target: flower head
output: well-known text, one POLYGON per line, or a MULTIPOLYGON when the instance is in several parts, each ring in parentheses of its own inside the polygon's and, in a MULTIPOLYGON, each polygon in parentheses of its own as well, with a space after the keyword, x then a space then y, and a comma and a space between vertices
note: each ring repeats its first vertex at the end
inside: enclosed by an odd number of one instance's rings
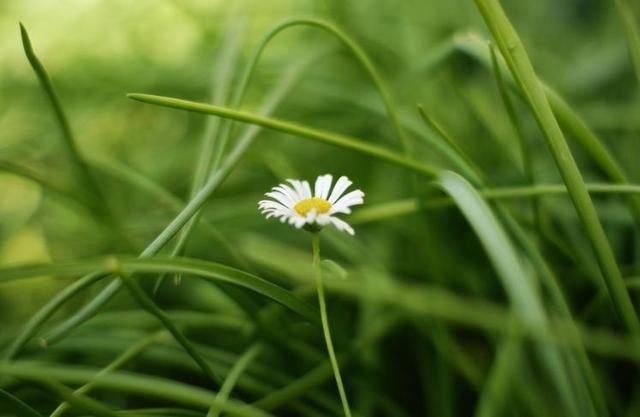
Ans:
POLYGON ((341 176, 336 182, 332 190, 332 175, 326 174, 318 177, 315 182, 314 193, 307 181, 288 179, 289 184, 283 183, 273 188, 271 192, 265 193, 271 200, 263 200, 258 203, 259 208, 266 218, 275 217, 298 228, 304 227, 310 230, 318 230, 323 226, 331 223, 339 230, 353 235, 354 231, 350 225, 336 216, 336 214, 351 214, 351 206, 363 204, 364 193, 360 190, 354 190, 343 194, 352 183, 346 176, 341 176))

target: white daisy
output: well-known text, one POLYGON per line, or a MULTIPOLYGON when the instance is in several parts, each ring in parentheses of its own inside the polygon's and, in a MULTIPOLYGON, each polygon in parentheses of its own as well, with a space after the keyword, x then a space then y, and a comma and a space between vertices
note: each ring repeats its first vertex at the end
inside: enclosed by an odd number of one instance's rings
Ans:
POLYGON ((288 179, 289 184, 283 183, 273 188, 271 192, 265 194, 273 200, 263 200, 258 203, 260 209, 267 219, 271 217, 279 218, 284 223, 285 221, 297 228, 304 227, 311 231, 318 231, 323 226, 331 223, 339 230, 353 235, 354 231, 349 224, 334 215, 339 214, 351 214, 351 206, 363 204, 364 193, 360 190, 354 190, 344 195, 343 194, 352 183, 346 176, 341 176, 331 191, 332 181, 332 174, 320 175, 316 180, 314 193, 307 181, 288 179))

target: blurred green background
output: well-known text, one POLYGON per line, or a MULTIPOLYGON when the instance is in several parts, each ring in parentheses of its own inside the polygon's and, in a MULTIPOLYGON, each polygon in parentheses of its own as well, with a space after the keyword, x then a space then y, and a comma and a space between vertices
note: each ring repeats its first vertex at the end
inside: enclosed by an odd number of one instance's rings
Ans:
MULTIPOLYGON (((260 38, 276 23, 293 16, 315 16, 333 22, 364 48, 386 81, 411 136, 414 158, 456 170, 452 162, 430 145, 437 135, 420 120, 415 104, 421 103, 498 187, 527 184, 520 150, 490 69, 463 51, 466 40, 488 41, 491 37, 471 0, 341 1, 206 1, 202 0, 74 1, 3 0, 0 4, 0 160, 29 169, 64 191, 77 191, 77 180, 62 149, 60 129, 22 49, 18 21, 28 29, 34 49, 48 71, 76 137, 128 242, 115 237, 88 210, 7 171, 0 172, 0 265, 77 259, 111 254, 138 254, 176 214, 169 206, 118 177, 113 167, 132 170, 183 200, 187 200, 208 119, 204 116, 147 105, 127 99, 126 93, 139 92, 210 102, 216 93, 233 90, 260 38), (233 44, 237 59, 223 58, 233 44), (221 80, 225 65, 231 65, 230 77, 221 80)), ((613 0, 506 0, 501 2, 523 41, 540 77, 561 94, 608 146, 633 183, 640 181, 640 99, 621 20, 613 0)), ((265 221, 255 206, 263 193, 288 176, 311 179, 320 174, 348 175, 367 194, 366 204, 388 202, 422 193, 427 187, 404 170, 349 151, 265 130, 205 208, 203 217, 216 227, 258 274, 277 281, 283 273, 304 281, 310 259, 308 237, 276 222, 265 221)), ((255 112, 284 75, 298 64, 311 60, 273 114, 286 120, 350 135, 384 146, 401 149, 373 84, 345 48, 329 35, 310 28, 295 28, 278 35, 263 54, 242 109, 255 112)), ((358 225, 355 239, 327 231, 330 242, 322 251, 347 269, 380 267, 404 283, 433 285, 459 294, 504 305, 505 296, 479 244, 456 209, 434 211, 429 220, 417 214, 358 225)), ((542 201, 550 223, 550 236, 539 236, 544 253, 558 275, 577 315, 583 313, 592 300, 599 271, 568 198, 551 197, 542 201)), ((0 285, 0 332, 6 338, 69 281, 69 277, 43 278, 0 285)), ((598 210, 625 277, 638 275, 638 233, 623 201, 614 196, 596 198, 598 210)), ((231 306, 221 293, 192 283, 176 288, 168 282, 157 297, 162 306, 222 311, 231 306)), ((534 119, 520 100, 515 102, 531 152, 537 183, 562 183, 534 119)), ((469 415, 472 406, 436 406, 423 399, 438 395, 440 387, 416 387, 405 391, 395 387, 397 401, 407 415, 437 415, 445 410, 452 415, 469 415)), ((421 379, 410 360, 402 361, 404 348, 417 357, 430 350, 407 324, 397 328, 381 351, 399 356, 396 370, 410 381, 421 379)), ((199 229, 187 245, 186 255, 243 267, 236 258, 199 229)), ((460 333, 457 341, 484 367, 492 350, 484 335, 460 333)), ((338 342, 348 340, 366 306, 337 305, 335 309, 349 318, 336 332, 338 342)), ((587 182, 608 181, 588 156, 568 138, 587 182)), ((612 394, 614 414, 622 416, 638 386, 612 394)), ((585 318, 586 323, 616 327, 609 309, 603 307, 585 318)), ((604 365, 598 372, 622 385, 638 373, 615 373, 616 362, 604 365)), ((452 383, 453 391, 441 395, 470 401, 475 397, 468 385, 452 383)), ((528 228, 534 222, 525 201, 509 205, 528 228)), ((59 317, 67 315, 97 292, 95 288, 66 307, 59 317)), ((107 306, 109 310, 132 307, 126 294, 107 306)), ((235 125, 231 146, 246 126, 235 125)), ((628 2, 638 22, 640 3, 628 2)), ((444 366, 433 371, 455 379, 444 366)))

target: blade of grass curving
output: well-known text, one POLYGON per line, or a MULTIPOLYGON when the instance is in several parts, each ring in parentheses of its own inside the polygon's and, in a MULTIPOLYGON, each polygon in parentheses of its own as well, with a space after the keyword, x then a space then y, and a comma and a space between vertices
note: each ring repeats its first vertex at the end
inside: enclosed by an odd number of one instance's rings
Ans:
POLYGON ((222 264, 191 258, 168 258, 162 257, 146 258, 112 257, 102 259, 64 262, 49 264, 26 265, 0 269, 0 283, 31 277, 47 275, 52 276, 71 276, 94 271, 100 271, 93 273, 101 276, 93 279, 94 282, 112 273, 116 273, 121 269, 129 274, 138 273, 164 273, 162 272, 189 274, 198 276, 212 282, 223 282, 247 289, 271 299, 295 312, 312 323, 319 323, 316 310, 291 292, 257 276, 245 272, 222 264))
MULTIPOLYGON (((535 244, 529 236, 505 210, 501 208, 500 212, 507 226, 520 245, 538 274, 553 303, 554 307, 559 311, 560 315, 568 324, 565 332, 580 341, 580 330, 572 315, 571 309, 565 298, 558 281, 535 244)), ((586 391, 584 395, 590 395, 593 400, 598 416, 608 416, 609 412, 603 392, 603 388, 595 374, 583 342, 578 342, 573 349, 563 352, 570 376, 573 380, 573 385, 576 389, 586 391)))
POLYGON ((634 17, 634 15, 626 0, 615 0, 616 7, 623 24, 627 41, 630 56, 638 82, 640 82, 640 30, 638 29, 638 25, 634 17))
POLYGON ((76 393, 69 388, 50 378, 37 378, 33 380, 36 384, 53 393, 65 401, 69 403, 71 407, 77 411, 87 413, 92 416, 101 417, 118 417, 121 415, 109 407, 98 401, 79 393, 76 393))
MULTIPOLYGON (((42 307, 25 323, 20 332, 2 354, 2 359, 0 363, 11 360, 18 353, 37 331, 44 322, 55 313, 57 309, 78 293, 103 278, 104 274, 99 272, 86 275, 74 282, 58 293, 42 307)), ((49 273, 45 271, 44 274, 49 273)))
POLYGON ((475 417, 488 417, 501 415, 501 412, 506 406, 505 402, 509 396, 514 377, 513 373, 513 369, 518 367, 519 363, 522 359, 522 348, 518 339, 507 336, 502 342, 496 354, 497 357, 490 373, 487 378, 486 387, 479 399, 474 414, 475 417))
MULTIPOLYGON (((298 26, 317 28, 332 35, 343 44, 370 77, 381 97, 391 123, 402 146, 406 152, 409 148, 408 139, 400 122, 397 113, 392 97, 384 81, 371 60, 359 45, 343 31, 331 23, 315 18, 289 18, 276 25, 263 36, 240 83, 231 105, 232 108, 239 108, 245 96, 248 86, 252 79, 259 60, 263 52, 272 40, 280 33, 290 28, 298 26)), ((217 167, 232 125, 229 120, 222 136, 222 149, 212 166, 215 171, 217 167)))
POLYGON ((303 137, 358 152, 411 170, 427 177, 433 177, 438 172, 438 168, 409 159, 389 149, 368 143, 362 140, 353 138, 332 132, 317 129, 273 118, 261 116, 252 113, 180 99, 144 94, 131 93, 127 95, 131 99, 151 104, 199 113, 214 115, 256 125, 297 136, 303 137))
POLYGON ((462 211, 485 248, 490 259, 498 273, 510 297, 513 308, 527 323, 534 328, 545 325, 546 320, 544 310, 538 298, 537 291, 527 277, 515 251, 510 244, 507 236, 487 205, 467 181, 453 172, 445 171, 436 179, 436 184, 451 196, 458 208, 462 211))
MULTIPOLYGON (((237 381, 248 366, 261 352, 263 348, 261 344, 258 343, 253 345, 240 356, 228 374, 216 398, 222 403, 226 402, 237 381)), ((206 417, 219 417, 222 411, 218 405, 213 405, 209 410, 206 417)))
MULTIPOLYGON (((471 225, 486 251, 488 256, 497 272, 508 295, 513 309, 515 313, 525 326, 535 329, 543 329, 547 327, 548 322, 544 308, 538 294, 538 290, 527 277, 516 252, 491 210, 469 183, 457 174, 447 171, 438 177, 436 184, 451 196, 471 225)), ((593 415, 593 404, 577 404, 573 389, 568 379, 564 365, 558 351, 545 345, 538 345, 538 352, 546 367, 547 372, 555 385, 562 400, 566 412, 572 415, 581 415, 580 412, 588 412, 593 415), (585 411, 583 407, 588 407, 585 411)))
POLYGON ((141 307, 152 315, 156 317, 159 321, 197 364, 204 374, 218 387, 221 383, 221 379, 211 368, 207 362, 201 355, 169 316, 162 310, 155 303, 145 292, 135 280, 131 279, 128 272, 123 269, 120 262, 114 258, 108 262, 113 262, 112 270, 117 274, 128 289, 131 296, 141 307))
MULTIPOLYGON (((157 254, 200 208, 215 191, 238 163, 261 129, 256 126, 250 126, 240 138, 235 146, 227 156, 220 170, 210 177, 205 185, 162 232, 141 253, 140 257, 148 257, 157 254)), ((55 338, 59 338, 89 318, 121 288, 122 284, 119 279, 115 279, 106 287, 91 301, 53 330, 49 335, 55 338)), ((305 67, 295 67, 273 91, 267 98, 262 109, 267 112, 275 107, 297 79, 305 67)), ((19 336, 20 340, 27 341, 32 337, 48 316, 37 312, 39 321, 30 322, 31 326, 25 328, 19 336)), ((56 311, 65 300, 54 299, 41 308, 41 310, 56 311)))
POLYGON ((20 28, 22 41, 25 54, 37 77, 46 96, 50 103, 56 119, 61 130, 63 139, 63 144, 67 153, 68 158, 74 170, 76 179, 80 181, 85 192, 92 196, 98 204, 94 204, 95 208, 99 209, 104 201, 103 197, 100 193, 100 189, 85 161, 77 148, 76 141, 65 113, 53 87, 51 80, 46 70, 34 51, 26 28, 20 22, 20 28))
MULTIPOLYGON (((136 358, 151 345, 167 335, 165 332, 161 331, 140 340, 122 353, 108 365, 95 375, 97 379, 102 375, 120 368, 128 362, 136 358)), ((50 415, 50 417, 61 417, 69 407, 69 402, 62 402, 50 415)), ((95 386, 94 381, 90 381, 74 391, 72 395, 89 393, 95 386)))
POLYGON ((561 130, 556 120, 543 87, 538 79, 519 38, 504 12, 498 0, 474 0, 497 42, 498 46, 506 60, 509 67, 544 134, 545 139, 568 190, 573 203, 591 244, 604 278, 603 285, 607 290, 612 302, 621 320, 632 334, 640 334, 640 323, 619 270, 613 253, 592 201, 587 191, 584 181, 561 130))
MULTIPOLYGON (((78 383, 82 384, 93 381, 96 387, 108 389, 119 392, 137 393, 150 397, 173 401, 206 410, 213 404, 217 405, 224 411, 240 417, 273 417, 272 415, 255 407, 232 400, 222 403, 217 400, 214 392, 206 390, 172 380, 120 371, 111 372, 96 379, 96 374, 101 370, 85 367, 49 366, 21 361, 0 364, 0 374, 21 378, 40 381, 53 380, 70 383, 78 383)), ((69 395, 67 400, 74 399, 73 395, 69 395)))
POLYGON ((24 402, 3 389, 0 389, 0 402, 5 412, 14 412, 16 416, 27 417, 43 417, 40 413, 24 402))

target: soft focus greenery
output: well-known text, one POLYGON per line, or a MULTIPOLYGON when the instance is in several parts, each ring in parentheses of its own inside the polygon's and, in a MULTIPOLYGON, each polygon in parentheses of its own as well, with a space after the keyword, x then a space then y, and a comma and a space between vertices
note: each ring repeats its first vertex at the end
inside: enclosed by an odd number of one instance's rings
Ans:
POLYGON ((640 416, 640 324, 637 313, 640 268, 640 3, 630 0, 598 0, 248 1, 163 0, 71 1, 7 0, 0 2, 0 380, 0 416, 344 416, 321 328, 309 233, 262 217, 256 206, 266 191, 289 177, 313 180, 320 174, 347 175, 366 195, 365 204, 344 218, 357 230, 354 238, 328 227, 320 233, 322 272, 331 334, 353 416, 640 416))

